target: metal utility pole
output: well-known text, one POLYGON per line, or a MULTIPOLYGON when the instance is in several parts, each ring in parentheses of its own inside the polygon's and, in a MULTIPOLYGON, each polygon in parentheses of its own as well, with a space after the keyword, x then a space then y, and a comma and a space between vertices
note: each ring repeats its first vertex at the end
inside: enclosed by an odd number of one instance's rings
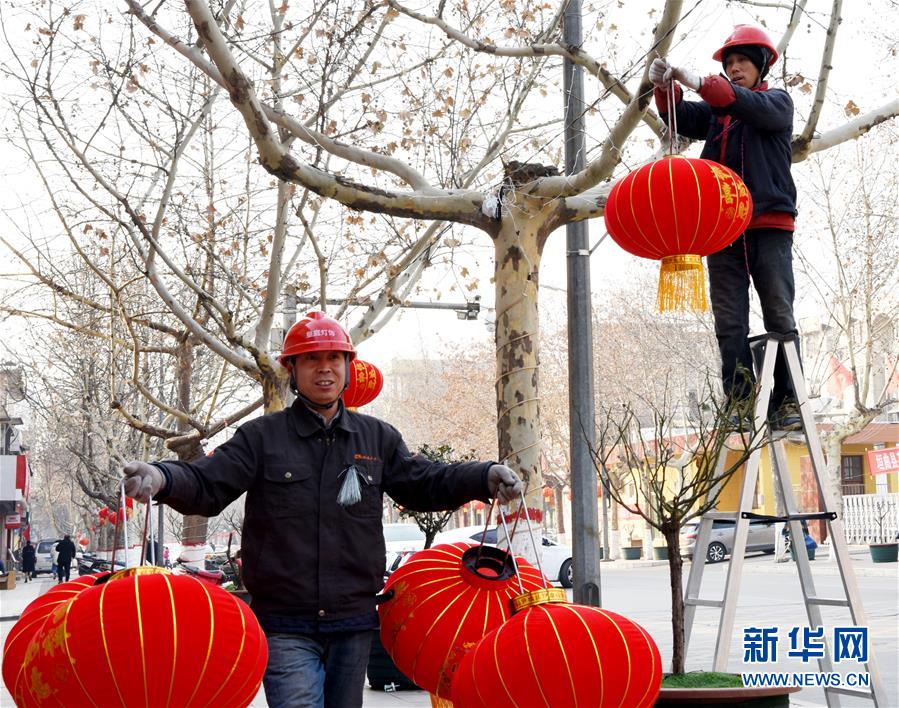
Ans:
MULTIPOLYGON (((601 598, 597 501, 597 482, 589 450, 595 443, 592 362, 592 328, 589 248, 587 224, 584 220, 566 225, 568 330, 570 461, 571 467, 574 586, 574 603, 601 606, 601 598)), ((584 169, 585 159, 583 69, 566 59, 563 66, 565 109, 565 174, 572 174, 584 169)), ((563 18, 563 39, 566 46, 578 47, 582 44, 581 0, 569 0, 563 18)))

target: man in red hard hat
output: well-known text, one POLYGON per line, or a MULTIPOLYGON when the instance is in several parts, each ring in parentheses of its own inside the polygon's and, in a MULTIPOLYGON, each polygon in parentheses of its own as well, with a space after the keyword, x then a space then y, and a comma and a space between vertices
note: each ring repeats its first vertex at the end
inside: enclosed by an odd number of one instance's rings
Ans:
MULTIPOLYGON (((766 332, 798 336, 793 309, 795 289, 792 265, 792 243, 796 212, 796 190, 790 173, 793 103, 787 91, 769 88, 764 79, 778 57, 777 50, 763 29, 739 24, 712 57, 721 63, 726 75, 701 77, 686 68, 671 66, 664 58, 656 58, 650 66, 649 77, 654 84, 657 107, 663 120, 668 120, 669 104, 674 103, 677 132, 692 139, 706 139, 701 157, 723 163, 742 177, 753 199, 753 215, 746 232, 731 245, 707 258, 711 298, 717 340, 722 361, 722 383, 730 402, 748 398, 754 379, 749 342, 749 285, 752 280, 759 298, 766 332), (680 83, 698 93, 702 101, 685 101, 680 83)), ((789 431, 802 426, 782 352, 778 353, 769 416, 772 427, 789 431)))
POLYGON ((451 509, 474 499, 508 502, 518 498, 524 486, 512 469, 492 462, 438 463, 410 454, 399 432, 383 421, 345 409, 341 399, 355 351, 347 331, 336 321, 320 312, 311 312, 289 330, 279 362, 288 370, 297 399, 290 408, 248 421, 211 455, 193 461, 129 462, 124 468, 126 494, 144 502, 151 496, 182 513, 215 516, 246 491, 241 553, 243 578, 252 598, 252 607, 267 636, 269 656, 264 685, 268 706, 319 706, 360 707, 372 632, 377 627, 376 596, 382 588, 386 561, 382 525, 383 493, 407 508, 421 511, 451 509))

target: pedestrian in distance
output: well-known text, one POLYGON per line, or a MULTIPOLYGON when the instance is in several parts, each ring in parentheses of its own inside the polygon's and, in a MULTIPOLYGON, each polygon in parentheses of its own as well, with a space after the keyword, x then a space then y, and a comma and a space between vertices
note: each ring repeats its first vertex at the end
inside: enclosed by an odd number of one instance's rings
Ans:
MULTIPOLYGON (((787 91, 768 87, 765 77, 778 58, 777 50, 763 29, 739 24, 712 57, 722 65, 725 75, 700 77, 689 69, 673 66, 661 57, 653 60, 649 73, 661 119, 668 121, 669 101, 674 103, 677 131, 688 138, 706 140, 700 157, 726 165, 741 177, 753 198, 753 213, 747 229, 733 244, 707 257, 711 301, 721 362, 722 384, 729 403, 741 412, 736 415, 751 418, 752 412, 743 402, 750 400, 754 379, 752 358, 749 343, 749 286, 752 281, 760 301, 766 332, 798 336, 793 307, 795 291, 792 263, 792 245, 796 215, 796 190, 791 176, 793 104, 787 91), (694 90, 701 101, 684 101, 682 85, 694 90)), ((794 430, 802 426, 783 352, 778 351, 768 417, 773 429, 794 430)))
POLYGON ((22 571, 25 576, 25 582, 36 578, 36 553, 35 548, 29 540, 22 549, 21 554, 21 561, 22 571))
POLYGON ((72 560, 75 559, 76 549, 68 534, 65 534, 63 539, 56 544, 55 549, 57 556, 57 575, 59 583, 66 582, 70 580, 70 568, 72 560))
POLYGON ((320 312, 311 312, 289 330, 279 361, 287 370, 296 399, 290 408, 247 421, 213 454, 194 461, 130 462, 123 468, 126 494, 142 502, 152 497, 182 513, 215 516, 246 491, 241 553, 243 581, 252 598, 252 607, 268 639, 269 660, 263 683, 269 706, 348 708, 361 706, 372 633, 378 625, 376 606, 386 566, 382 519, 384 493, 408 509, 425 511, 451 509, 474 499, 511 502, 523 492, 523 483, 509 467, 491 462, 438 463, 410 453, 399 431, 381 420, 346 409, 341 399, 356 350, 342 325, 320 312))

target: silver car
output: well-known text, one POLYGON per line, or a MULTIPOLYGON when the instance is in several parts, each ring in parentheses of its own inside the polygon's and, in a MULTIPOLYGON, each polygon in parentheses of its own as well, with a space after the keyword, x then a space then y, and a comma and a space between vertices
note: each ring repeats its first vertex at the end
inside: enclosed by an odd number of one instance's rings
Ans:
MULTIPOLYGON (((730 520, 715 519, 713 523, 706 558, 707 562, 719 562, 732 553, 735 534, 735 522, 730 520)), ((750 519, 746 548, 746 552, 756 552, 773 553, 775 549, 775 527, 774 522, 760 519, 750 519)), ((696 521, 684 526, 681 532, 681 550, 682 554, 692 559, 700 522, 696 521)))

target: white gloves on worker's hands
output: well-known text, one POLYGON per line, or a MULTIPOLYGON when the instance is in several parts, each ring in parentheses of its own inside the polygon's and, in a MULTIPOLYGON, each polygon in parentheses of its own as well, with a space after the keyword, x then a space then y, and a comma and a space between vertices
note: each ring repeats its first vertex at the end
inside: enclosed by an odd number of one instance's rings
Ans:
POLYGON ((506 504, 518 499, 524 490, 524 485, 522 481, 512 469, 504 465, 498 464, 493 464, 488 471, 488 485, 492 496, 496 497, 500 503, 506 504))
POLYGON ((152 497, 156 496, 165 484, 165 479, 162 473, 157 467, 141 461, 133 461, 126 464, 123 468, 123 473, 125 481, 124 490, 126 495, 140 502, 145 503, 152 497))
POLYGON ((665 89, 668 83, 665 78, 665 75, 671 68, 666 60, 660 57, 656 57, 651 64, 648 73, 649 78, 655 87, 665 89))
POLYGON ((658 57, 651 64, 649 70, 649 77, 654 86, 665 89, 669 86, 672 79, 676 80, 685 86, 695 91, 699 91, 702 84, 702 78, 690 70, 685 68, 671 66, 664 58, 658 57))

